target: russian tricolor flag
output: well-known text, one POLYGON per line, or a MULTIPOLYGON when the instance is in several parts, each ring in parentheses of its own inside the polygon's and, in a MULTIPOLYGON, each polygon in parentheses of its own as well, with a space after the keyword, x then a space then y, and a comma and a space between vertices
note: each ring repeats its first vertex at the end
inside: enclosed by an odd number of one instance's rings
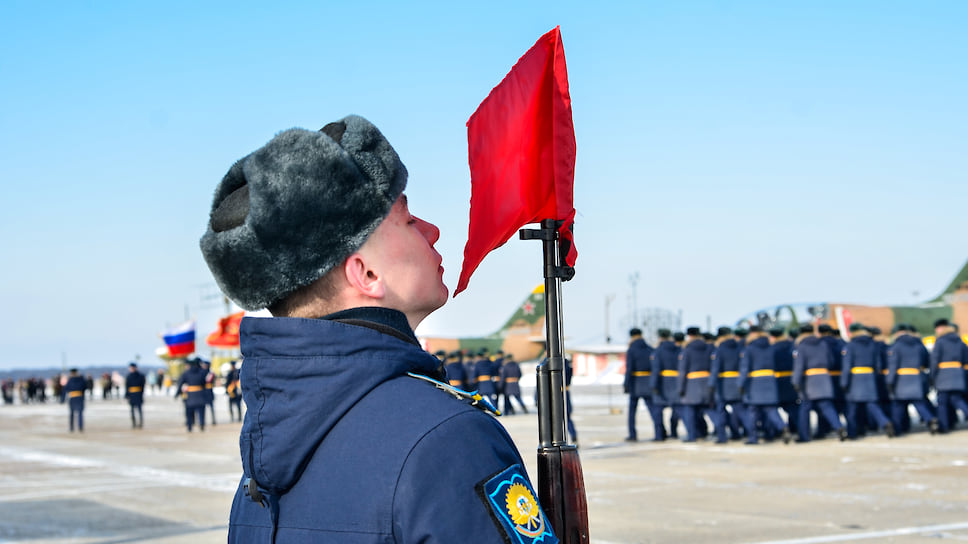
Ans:
POLYGON ((193 319, 163 333, 163 338, 168 348, 169 356, 173 358, 181 357, 189 355, 195 351, 195 335, 196 325, 193 319))

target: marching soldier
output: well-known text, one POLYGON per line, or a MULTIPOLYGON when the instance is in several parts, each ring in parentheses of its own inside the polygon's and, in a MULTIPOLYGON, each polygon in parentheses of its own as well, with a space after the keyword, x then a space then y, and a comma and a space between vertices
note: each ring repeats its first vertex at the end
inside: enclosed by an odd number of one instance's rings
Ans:
MULTIPOLYGON (((706 425, 702 418, 711 409, 713 390, 710 386, 710 363, 709 352, 706 342, 701 338, 699 327, 689 327, 686 333, 686 345, 678 355, 677 386, 682 412, 681 416, 688 432, 684 442, 695 442, 698 435, 698 425, 706 425)), ((726 442, 726 434, 724 426, 716 417, 717 442, 726 442)))
POLYGON ((842 353, 842 365, 841 386, 845 392, 847 404, 847 436, 852 439, 857 437, 859 423, 858 410, 865 409, 867 416, 873 420, 877 427, 882 429, 888 437, 894 437, 895 431, 893 423, 885 416, 879 404, 876 376, 880 374, 884 364, 881 358, 881 352, 867 329, 861 323, 854 323, 849 326, 852 337, 842 353))
POLYGON ((520 366, 514 359, 513 354, 509 353, 504 358, 504 362, 500 370, 504 400, 504 412, 508 414, 514 414, 515 410, 510 399, 515 398, 524 413, 529 413, 521 397, 520 381, 522 374, 520 366))
MULTIPOLYGON (((835 409, 840 416, 844 416, 846 411, 846 403, 843 389, 840 382, 842 373, 842 354, 846 343, 841 337, 838 330, 833 329, 829 324, 819 324, 818 330, 824 343, 831 352, 831 356, 829 368, 830 375, 833 379, 832 383, 834 395, 833 400, 835 409)), ((817 438, 821 438, 826 435, 829 430, 826 425, 827 421, 822 418, 819 423, 818 427, 817 438)))
POLYGON ((803 325, 793 352, 794 365, 792 383, 801 398, 797 428, 799 442, 806 442, 811 439, 810 428, 810 413, 812 409, 818 413, 818 422, 823 421, 831 428, 837 431, 841 442, 847 438, 847 432, 834 406, 834 380, 830 373, 829 367, 832 354, 824 339, 813 334, 813 329, 808 325, 803 325))
POLYGON ((947 319, 941 318, 934 323, 936 335, 935 343, 930 355, 931 366, 930 377, 937 393, 939 426, 941 432, 948 432, 952 426, 949 417, 951 407, 959 410, 968 418, 968 403, 965 399, 966 385, 964 368, 968 363, 968 349, 947 319))
POLYGON ((488 357, 488 352, 487 348, 481 348, 478 354, 479 358, 474 366, 474 381, 476 385, 478 393, 489 400, 492 406, 497 406, 496 389, 491 375, 492 369, 492 362, 488 357))
POLYGON ((750 326, 747 346, 740 354, 740 387, 747 407, 745 424, 747 435, 746 444, 758 444, 757 422, 763 420, 766 430, 766 436, 771 439, 778 433, 786 444, 792 439, 788 427, 779 414, 777 406, 779 398, 773 351, 769 341, 758 326, 750 326))
MULTIPOLYGON (((788 424, 792 432, 797 432, 797 426, 799 419, 798 413, 799 409, 797 393, 794 388, 792 382, 793 358, 793 341, 786 336, 786 331, 782 328, 772 328, 769 333, 774 355, 774 365, 778 391, 778 406, 786 413, 788 424)), ((799 329, 795 330, 794 339, 799 333, 799 329)))
POLYGON ((656 429, 663 432, 654 437, 653 441, 662 441, 668 436, 676 439, 679 416, 677 410, 678 392, 676 386, 678 355, 679 349, 672 339, 672 332, 667 329, 658 329, 659 344, 650 356, 652 401, 659 416, 656 429), (668 435, 665 430, 662 413, 665 407, 671 408, 670 425, 668 435))
POLYGON ((462 359, 462 351, 456 350, 446 356, 447 363, 445 366, 445 371, 449 385, 462 389, 468 389, 467 377, 462 359))
POLYGON ((138 371, 137 363, 131 362, 129 365, 129 372, 125 380, 125 397, 129 402, 132 428, 143 428, 143 395, 146 379, 144 375, 138 371))
MULTIPOLYGON (((728 426, 731 439, 738 439, 741 435, 741 424, 743 408, 739 391, 739 345, 733 335, 733 331, 728 327, 719 327, 718 332, 718 337, 711 359, 711 384, 715 391, 716 409, 722 425, 728 426)), ((722 436, 720 435, 717 429, 717 436, 722 436)))
POLYGON ((655 437, 662 435, 661 416, 661 411, 657 420, 654 406, 651 397, 651 363, 650 359, 653 349, 643 338, 641 329, 633 328, 629 331, 630 343, 626 355, 626 366, 624 384, 624 390, 629 396, 628 421, 628 435, 625 440, 631 442, 637 441, 636 420, 636 415, 639 399, 643 401, 653 420, 655 437))
POLYGON ((896 429, 903 429, 903 416, 907 411, 909 405, 913 405, 920 416, 927 424, 931 434, 938 433, 939 425, 934 408, 927 399, 926 373, 930 368, 929 354, 922 341, 909 333, 917 331, 913 326, 905 324, 897 324, 894 329, 896 337, 894 342, 887 350, 887 370, 886 385, 893 399, 892 408, 893 421, 896 429))

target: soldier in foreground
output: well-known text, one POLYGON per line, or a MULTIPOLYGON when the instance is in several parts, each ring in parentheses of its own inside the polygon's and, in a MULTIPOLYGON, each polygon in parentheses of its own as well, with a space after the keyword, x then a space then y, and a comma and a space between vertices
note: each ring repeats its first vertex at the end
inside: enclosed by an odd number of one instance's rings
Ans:
POLYGON ((442 280, 441 258, 433 246, 440 234, 435 226, 411 214, 404 194, 407 170, 383 135, 365 119, 352 115, 314 132, 295 128, 278 134, 268 144, 237 162, 217 187, 208 229, 201 241, 202 253, 223 291, 244 309, 269 308, 273 318, 244 318, 241 324, 242 387, 247 406, 240 442, 244 474, 233 503, 228 540, 232 542, 557 542, 509 435, 494 417, 442 388, 438 359, 421 348, 413 331, 424 318, 445 303, 449 292, 442 280))

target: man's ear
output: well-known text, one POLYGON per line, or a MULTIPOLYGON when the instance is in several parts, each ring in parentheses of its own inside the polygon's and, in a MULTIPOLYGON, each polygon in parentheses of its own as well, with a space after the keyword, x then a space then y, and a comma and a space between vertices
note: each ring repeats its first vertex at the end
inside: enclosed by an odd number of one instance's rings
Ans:
POLYGON ((385 286, 379 273, 368 265, 364 256, 357 252, 349 256, 344 263, 344 272, 348 282, 358 293, 366 297, 377 299, 382 299, 385 295, 385 286))

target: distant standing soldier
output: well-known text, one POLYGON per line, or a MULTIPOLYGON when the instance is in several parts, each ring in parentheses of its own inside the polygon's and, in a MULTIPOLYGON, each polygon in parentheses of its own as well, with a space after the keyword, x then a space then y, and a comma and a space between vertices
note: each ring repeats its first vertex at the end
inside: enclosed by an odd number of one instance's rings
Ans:
POLYGON ((143 428, 143 412, 142 408, 143 402, 144 389, 146 382, 145 376, 139 371, 136 363, 132 361, 129 365, 129 372, 125 380, 125 397, 129 404, 132 424, 132 428, 143 428))
POLYGON ((939 427, 941 432, 948 432, 951 428, 951 423, 949 419, 951 407, 959 410, 968 418, 968 403, 965 399, 966 385, 964 368, 968 363, 968 348, 946 318, 942 318, 935 322, 936 341, 930 355, 931 365, 930 377, 937 393, 939 427))
POLYGON ((886 416, 881 409, 879 402, 876 376, 880 373, 885 364, 881 359, 882 352, 866 328, 861 323, 852 323, 849 329, 853 336, 842 353, 842 365, 841 385, 845 393, 847 404, 847 436, 852 439, 857 437, 860 422, 858 410, 862 409, 866 410, 867 417, 873 419, 877 426, 883 429, 888 438, 895 435, 894 425, 886 416))
POLYGON ((216 378, 215 374, 210 369, 210 362, 206 360, 201 360, 201 367, 205 375, 205 387, 204 391, 205 399, 205 404, 209 409, 211 413, 211 425, 216 425, 216 421, 214 405, 214 385, 216 378))
POLYGON ((205 389, 206 372, 200 367, 200 360, 196 358, 189 361, 189 367, 180 377, 176 387, 176 398, 181 397, 184 402, 186 413, 186 424, 188 432, 191 432, 197 419, 201 432, 205 427, 205 408, 206 404, 205 389))
POLYGON ((445 372, 449 385, 463 389, 468 389, 468 383, 467 376, 463 362, 462 351, 456 350, 447 355, 445 368, 445 372))
POLYGON ((650 359, 653 349, 643 338, 641 329, 633 328, 629 330, 630 342, 626 355, 626 368, 624 384, 624 390, 629 396, 628 419, 628 434, 625 440, 631 442, 637 442, 636 413, 641 398, 653 421, 655 437, 663 435, 661 411, 657 414, 651 399, 651 363, 650 359))
POLYGON ((87 388, 87 382, 79 373, 78 368, 72 368, 69 372, 69 378, 63 389, 64 396, 68 399, 70 414, 70 419, 69 426, 70 432, 74 432, 76 418, 77 427, 79 432, 83 432, 84 425, 83 420, 83 415, 85 400, 85 392, 87 388))
POLYGON ((926 371, 930 368, 930 357, 922 341, 909 333, 917 331, 912 325, 899 324, 894 328, 895 341, 887 350, 887 371, 886 384, 893 400, 892 409, 892 419, 897 430, 903 429, 903 416, 909 405, 913 405, 920 416, 927 424, 931 434, 937 433, 940 427, 934 408, 927 399, 926 371))
POLYGON ((509 414, 516 413, 511 400, 514 397, 524 413, 529 413, 521 397, 520 381, 522 374, 520 366, 514 359, 513 354, 509 353, 504 358, 504 362, 500 371, 501 375, 502 385, 504 400, 504 413, 509 414))
POLYGON ((242 392, 240 386, 240 376, 236 361, 229 361, 230 369, 224 379, 224 384, 228 400, 230 415, 230 422, 237 421, 242 422, 242 412, 241 408, 242 398, 242 392))

